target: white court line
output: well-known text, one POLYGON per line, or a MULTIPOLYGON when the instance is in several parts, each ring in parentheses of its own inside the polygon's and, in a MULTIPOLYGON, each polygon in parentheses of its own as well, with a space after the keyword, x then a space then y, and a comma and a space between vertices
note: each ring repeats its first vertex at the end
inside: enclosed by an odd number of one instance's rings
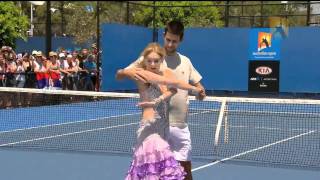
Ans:
MULTIPOLYGON (((226 112, 239 113, 254 114, 268 114, 283 115, 281 114, 290 115, 312 115, 318 117, 320 116, 320 113, 304 112, 296 112, 286 111, 288 112, 282 111, 265 111, 243 110, 235 110, 230 109, 225 111, 226 112)), ((219 110, 213 109, 200 109, 192 108, 191 110, 197 111, 201 111, 212 112, 219 112, 219 110)))
POLYGON ((304 133, 288 138, 278 141, 275 142, 270 144, 265 145, 255 149, 250 150, 240 153, 239 154, 228 157, 221 160, 216 161, 199 167, 195 168, 191 170, 192 172, 200 170, 207 167, 212 166, 219 163, 233 159, 246 154, 261 150, 274 145, 291 140, 296 138, 310 134, 315 132, 317 131, 310 131, 305 133, 304 133))
POLYGON ((112 126, 101 128, 92 129, 80 131, 69 133, 62 134, 51 136, 44 137, 40 138, 31 139, 22 141, 15 142, 4 144, 0 144, 0 147, 12 145, 23 143, 25 143, 29 142, 42 140, 47 139, 55 138, 65 136, 77 134, 84 133, 88 132, 97 131, 108 129, 121 127, 128 126, 140 123, 138 122, 136 123, 132 123, 120 125, 114 126, 112 126))
MULTIPOLYGON (((227 126, 230 128, 238 128, 241 129, 239 128, 255 129, 268 130, 272 131, 270 130, 285 131, 307 131, 311 129, 301 128, 288 129, 276 128, 268 127, 260 126, 262 127, 256 126, 253 127, 249 126, 245 126, 237 125, 239 126, 232 125, 227 126)), ((189 123, 190 126, 202 126, 211 127, 215 127, 218 125, 216 124, 207 124, 193 123, 189 123)), ((223 127, 226 125, 221 125, 221 127, 223 127)))
POLYGON ((200 112, 196 113, 189 113, 190 116, 200 114, 208 113, 213 112, 209 110, 207 111, 200 112))
POLYGON ((115 118, 123 116, 129 116, 141 114, 142 113, 134 113, 132 114, 126 114, 114 116, 104 117, 93 119, 89 119, 77 121, 63 123, 57 124, 53 124, 41 126, 38 126, 27 128, 16 129, 7 131, 1 131, 0 134, 4 133, 8 133, 13 132, 27 130, 41 128, 49 127, 54 126, 66 125, 71 124, 86 122, 93 121, 102 120, 110 118, 115 118))
POLYGON ((283 114, 288 115, 286 114, 293 115, 313 115, 319 117, 320 115, 320 113, 314 113, 310 112, 312 113, 306 112, 292 112, 288 111, 290 112, 280 111, 254 111, 238 110, 227 110, 227 112, 240 113, 244 113, 261 114, 272 114, 279 115, 283 114))

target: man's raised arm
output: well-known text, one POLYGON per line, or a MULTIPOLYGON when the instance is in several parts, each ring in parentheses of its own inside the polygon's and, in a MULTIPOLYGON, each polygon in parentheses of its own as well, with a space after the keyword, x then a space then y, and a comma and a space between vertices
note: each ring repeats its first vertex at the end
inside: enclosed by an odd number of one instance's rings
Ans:
POLYGON ((125 68, 123 69, 119 69, 116 73, 115 79, 116 78, 118 80, 123 80, 125 78, 129 78, 138 81, 142 81, 140 82, 146 83, 145 79, 142 77, 138 75, 138 71, 142 70, 141 69, 140 65, 143 60, 143 58, 141 57, 135 61, 125 68))

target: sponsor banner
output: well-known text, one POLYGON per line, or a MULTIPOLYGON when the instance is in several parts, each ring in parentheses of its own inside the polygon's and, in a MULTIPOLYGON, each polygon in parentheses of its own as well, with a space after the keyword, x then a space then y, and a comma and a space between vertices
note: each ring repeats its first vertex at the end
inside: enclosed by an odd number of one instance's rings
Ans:
POLYGON ((249 70, 248 89, 249 91, 258 92, 278 92, 279 90, 279 61, 249 61, 249 70))
POLYGON ((280 58, 280 44, 281 38, 275 35, 274 31, 270 28, 255 28, 250 30, 249 41, 249 59, 252 60, 279 60, 280 58))

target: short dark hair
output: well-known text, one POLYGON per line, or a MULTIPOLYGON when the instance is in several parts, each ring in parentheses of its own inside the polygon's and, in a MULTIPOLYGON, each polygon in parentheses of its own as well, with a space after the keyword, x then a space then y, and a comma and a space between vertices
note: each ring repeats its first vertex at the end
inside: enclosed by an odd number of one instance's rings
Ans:
POLYGON ((180 41, 184 40, 183 39, 184 33, 184 26, 181 21, 176 20, 172 20, 174 21, 170 21, 169 24, 168 22, 165 28, 165 35, 168 31, 169 32, 173 34, 181 36, 180 37, 180 41))

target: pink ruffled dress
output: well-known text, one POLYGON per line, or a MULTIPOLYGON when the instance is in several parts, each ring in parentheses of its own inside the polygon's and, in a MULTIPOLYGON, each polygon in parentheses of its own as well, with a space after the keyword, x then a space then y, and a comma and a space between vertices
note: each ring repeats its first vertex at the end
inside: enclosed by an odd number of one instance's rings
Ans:
MULTIPOLYGON (((125 179, 128 180, 183 180, 186 173, 184 172, 183 168, 179 163, 174 157, 173 153, 170 149, 170 147, 166 140, 165 140, 167 136, 169 127, 167 109, 167 102, 161 102, 155 109, 156 115, 154 119, 146 121, 144 121, 148 123, 140 123, 140 126, 137 132, 137 141, 136 145, 134 149, 133 159, 130 166, 129 170, 125 179)), ((145 91, 144 98, 151 99, 157 98, 161 95, 161 91, 157 85, 150 85, 150 87, 145 91)))

